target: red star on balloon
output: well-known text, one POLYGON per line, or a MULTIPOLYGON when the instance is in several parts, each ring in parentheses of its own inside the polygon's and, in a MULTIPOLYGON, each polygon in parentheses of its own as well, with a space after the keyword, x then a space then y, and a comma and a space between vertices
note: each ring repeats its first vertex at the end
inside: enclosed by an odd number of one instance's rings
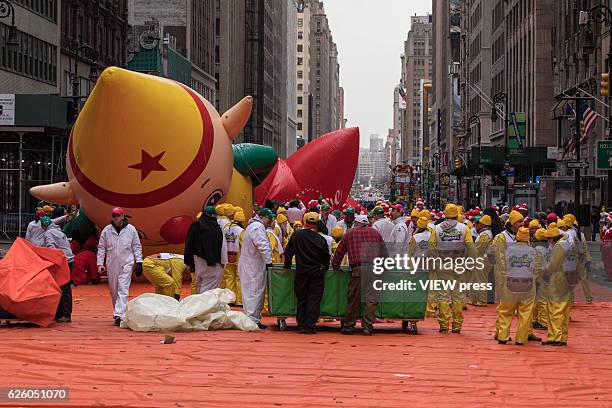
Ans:
POLYGON ((156 156, 152 156, 145 151, 146 150, 141 150, 141 161, 140 163, 128 166, 129 168, 136 169, 141 171, 141 181, 145 179, 151 172, 156 171, 168 171, 165 167, 160 164, 160 160, 165 153, 165 150, 156 156))

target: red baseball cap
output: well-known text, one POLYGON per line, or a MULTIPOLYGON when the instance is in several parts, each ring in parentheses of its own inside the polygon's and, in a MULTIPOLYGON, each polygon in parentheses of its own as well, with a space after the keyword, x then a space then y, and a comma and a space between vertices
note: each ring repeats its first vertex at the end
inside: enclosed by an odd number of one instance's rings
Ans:
POLYGON ((41 209, 36 211, 36 216, 38 216, 40 218, 46 216, 46 212, 43 210, 41 209))
POLYGON ((124 215, 124 210, 120 207, 116 207, 112 209, 112 214, 124 215))
POLYGON ((552 212, 548 214, 546 218, 548 220, 557 220, 558 218, 558 217, 554 212, 553 214, 552 212))

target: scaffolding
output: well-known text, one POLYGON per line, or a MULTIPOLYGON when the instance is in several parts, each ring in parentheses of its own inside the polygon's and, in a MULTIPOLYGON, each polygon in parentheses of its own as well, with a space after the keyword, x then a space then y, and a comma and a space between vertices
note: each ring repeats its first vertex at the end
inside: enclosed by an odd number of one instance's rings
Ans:
POLYGON ((54 133, 43 127, 0 127, 0 238, 7 239, 13 239, 18 236, 23 236, 29 222, 34 219, 34 211, 39 201, 29 194, 29 189, 34 186, 52 183, 67 180, 65 161, 67 145, 67 136, 62 132, 54 133))

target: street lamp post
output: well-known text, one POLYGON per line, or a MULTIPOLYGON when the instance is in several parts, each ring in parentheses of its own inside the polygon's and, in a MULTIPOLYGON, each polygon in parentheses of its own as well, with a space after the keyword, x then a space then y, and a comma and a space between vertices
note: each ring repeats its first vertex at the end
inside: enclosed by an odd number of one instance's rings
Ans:
MULTIPOLYGON (((590 18, 591 18, 597 23, 603 23, 608 28, 609 32, 607 60, 607 64, 606 72, 608 72, 612 66, 612 10, 608 7, 604 5, 596 5, 590 9, 588 13, 590 18)), ((612 140, 612 95, 608 94, 606 97, 608 105, 608 119, 606 137, 608 140, 612 140)), ((607 190, 608 198, 607 202, 608 206, 612 206, 612 171, 607 171, 607 190)), ((578 145, 576 145, 577 157, 579 161, 579 152, 580 150, 578 145)), ((577 208, 577 215, 579 214, 579 209, 577 208)), ((579 172, 578 168, 575 172, 579 172)), ((578 201, 576 201, 576 205, 578 205, 578 201)))
MULTIPOLYGON (((479 116, 473 114, 468 120, 468 124, 471 125, 476 124, 478 133, 478 163, 479 173, 477 193, 478 193, 478 206, 481 207, 481 197, 482 193, 481 188, 481 179, 484 175, 484 169, 482 165, 481 158, 482 154, 481 145, 481 122, 479 116)), ((468 136, 471 137, 471 127, 468 126, 468 136)))
POLYGON ((436 205, 436 209, 440 210, 441 200, 440 194, 441 188, 441 152, 437 152, 432 155, 435 160, 436 171, 437 183, 435 189, 436 201, 435 199, 436 205))
POLYGON ((79 113, 79 99, 81 98, 80 91, 80 79, 78 73, 78 64, 79 58, 86 59, 91 66, 90 67, 89 80, 95 83, 98 77, 97 69, 95 63, 96 53, 94 49, 87 44, 83 44, 71 51, 74 56, 74 71, 71 75, 71 80, 75 114, 75 120, 79 113))
POLYGON ((0 18, 4 18, 11 17, 11 25, 9 26, 8 37, 7 35, 6 45, 9 51, 12 52, 16 51, 19 47, 20 43, 18 37, 18 31, 15 22, 15 11, 14 7, 10 1, 6 0, 0 0, 0 18))
MULTIPOLYGON (((508 123, 509 116, 508 105, 508 97, 506 93, 500 91, 493 96, 492 101, 493 101, 491 115, 491 119, 494 123, 498 117, 497 109, 497 104, 504 104, 504 168, 506 167, 506 163, 508 163, 508 123)), ((509 201, 508 198, 508 176, 505 171, 504 184, 504 204, 507 205, 509 201)))

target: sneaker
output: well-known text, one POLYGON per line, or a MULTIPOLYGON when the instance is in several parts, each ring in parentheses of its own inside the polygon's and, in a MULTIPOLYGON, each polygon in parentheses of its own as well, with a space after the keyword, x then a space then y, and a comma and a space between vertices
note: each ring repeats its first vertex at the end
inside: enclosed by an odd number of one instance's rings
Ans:
POLYGON ((519 342, 515 342, 515 345, 521 346, 525 345, 523 343, 519 342))
POLYGON ((342 327, 341 332, 341 334, 348 335, 353 335, 355 331, 353 327, 342 327))
POLYGON ((267 329, 268 326, 264 324, 260 323, 262 322, 257 322, 257 327, 261 330, 263 330, 267 329))
POLYGON ((315 328, 314 327, 311 327, 304 329, 304 334, 310 335, 315 334, 317 333, 315 328))
POLYGON ((564 345, 560 342, 554 341, 543 341, 541 344, 545 346, 559 346, 564 345))
POLYGON ((116 326, 120 326, 121 320, 122 320, 121 317, 115 316, 114 319, 114 325, 116 326))
POLYGON ((509 340, 498 340, 498 344, 503 344, 503 345, 507 344, 508 341, 511 341, 509 340))
POLYGON ((363 335, 367 336, 371 336, 373 334, 373 330, 369 328, 365 327, 367 328, 362 328, 363 335))
POLYGON ((65 316, 57 319, 56 318, 56 322, 59 323, 70 323, 71 321, 71 317, 65 316))
POLYGON ((440 328, 439 331, 439 333, 446 334, 448 333, 448 329, 446 328, 440 328))

